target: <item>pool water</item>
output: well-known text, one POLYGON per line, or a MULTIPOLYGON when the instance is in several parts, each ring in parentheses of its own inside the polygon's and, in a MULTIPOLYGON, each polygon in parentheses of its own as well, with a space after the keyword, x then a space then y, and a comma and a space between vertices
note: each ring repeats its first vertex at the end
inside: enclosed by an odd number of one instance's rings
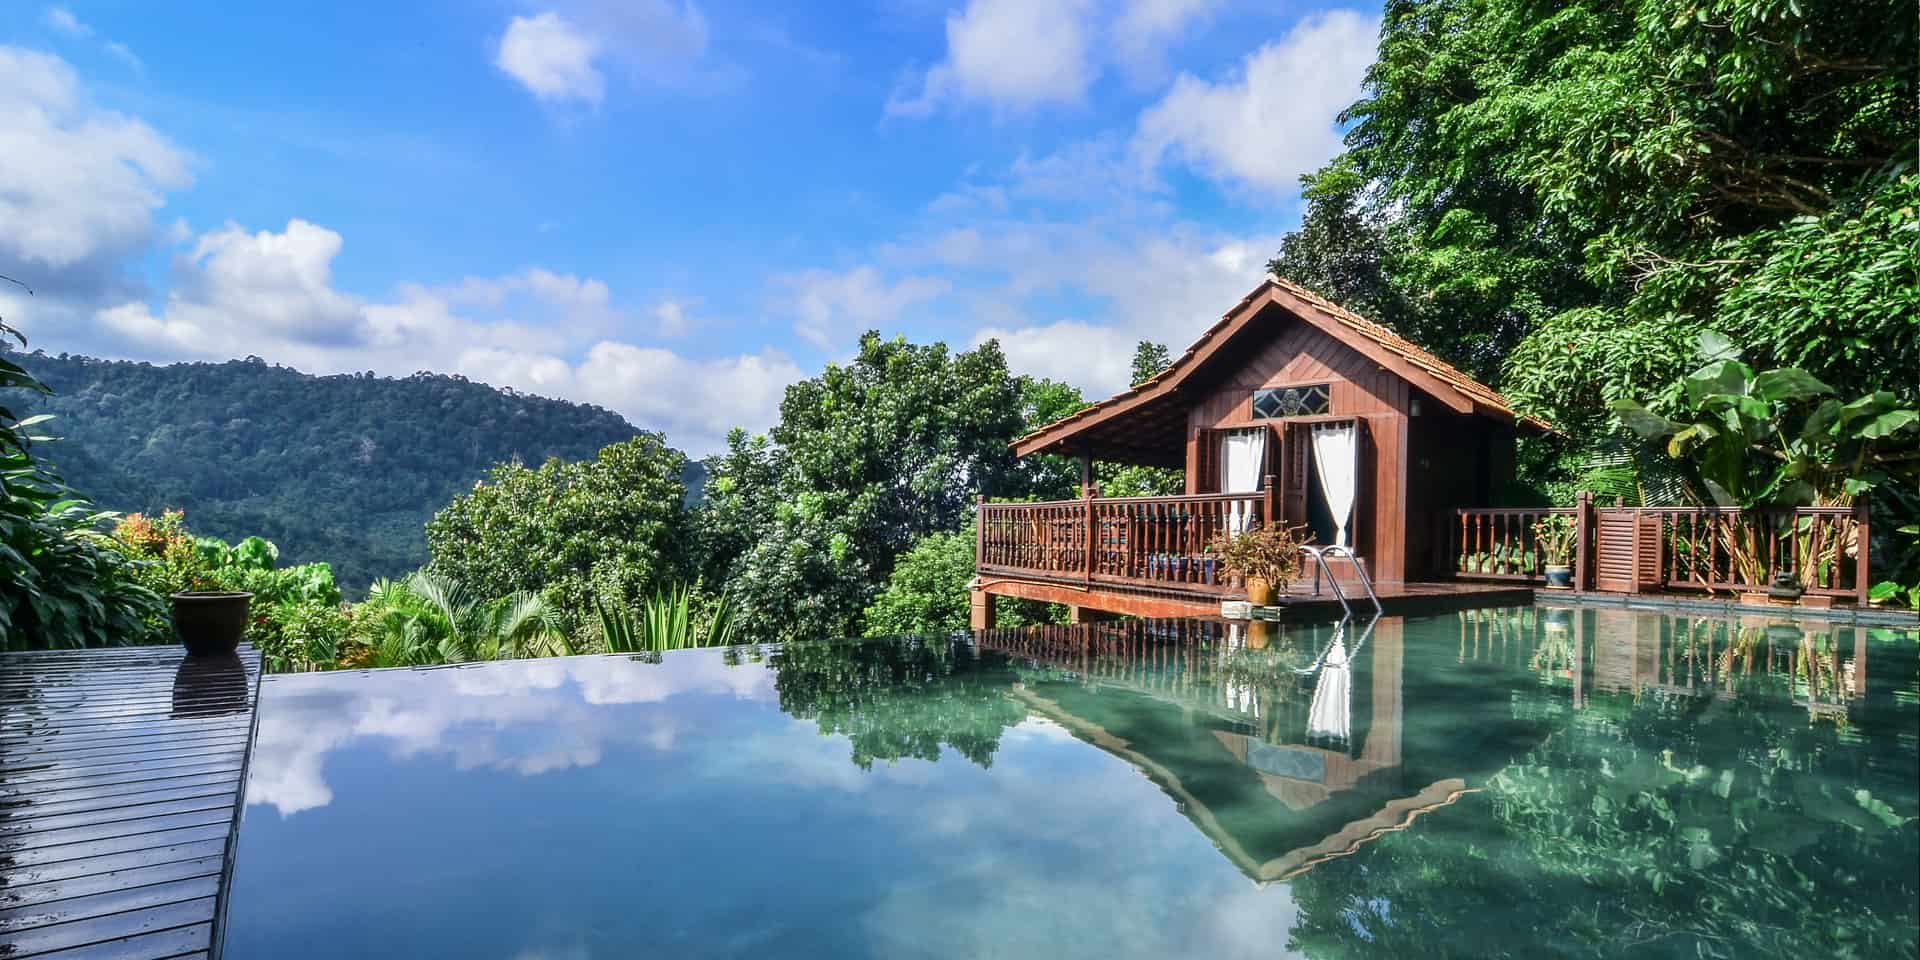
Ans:
POLYGON ((1913 632, 1723 620, 1630 611, 1524 607, 1334 626, 1135 620, 960 636, 495 663, 452 668, 279 676, 265 680, 226 931, 227 957, 843 957, 1914 956, 1920 907, 1920 688, 1913 632))

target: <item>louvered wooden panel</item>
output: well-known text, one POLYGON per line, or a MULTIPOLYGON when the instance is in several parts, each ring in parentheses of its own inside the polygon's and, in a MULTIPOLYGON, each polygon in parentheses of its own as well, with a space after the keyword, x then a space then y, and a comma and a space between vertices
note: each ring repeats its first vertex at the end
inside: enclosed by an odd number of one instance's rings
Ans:
POLYGON ((1634 588, 1635 592, 1643 588, 1658 588, 1662 582, 1662 568, 1664 564, 1662 528, 1662 521, 1659 515, 1640 515, 1637 519, 1639 534, 1635 541, 1636 547, 1636 575, 1634 588))
POLYGON ((1630 510, 1596 509, 1595 585, 1601 591, 1630 592, 1635 588, 1635 552, 1634 548, 1635 514, 1630 510))

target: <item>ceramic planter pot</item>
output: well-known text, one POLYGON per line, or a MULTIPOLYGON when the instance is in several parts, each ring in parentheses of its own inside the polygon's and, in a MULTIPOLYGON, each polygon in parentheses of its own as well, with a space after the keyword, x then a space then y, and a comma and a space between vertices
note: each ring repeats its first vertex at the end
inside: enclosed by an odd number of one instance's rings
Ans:
POLYGON ((188 591, 171 595, 175 632, 191 656, 228 656, 234 654, 245 632, 252 594, 247 592, 188 591))
POLYGON ((1264 606, 1271 605, 1274 597, 1273 585, 1262 577, 1246 577, 1245 584, 1249 602, 1257 606, 1264 606))
POLYGON ((1544 568, 1545 585, 1549 588, 1556 589, 1570 589, 1572 585, 1572 570, 1570 565, 1547 564, 1544 568))

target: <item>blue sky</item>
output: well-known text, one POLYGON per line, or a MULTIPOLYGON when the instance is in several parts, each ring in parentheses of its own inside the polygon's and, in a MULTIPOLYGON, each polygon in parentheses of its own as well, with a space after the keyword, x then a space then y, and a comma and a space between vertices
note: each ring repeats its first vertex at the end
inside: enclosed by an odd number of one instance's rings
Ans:
POLYGON ((160 361, 258 356, 314 372, 434 370, 611 407, 698 455, 714 451, 728 427, 771 424, 783 386, 849 354, 865 328, 963 347, 997 336, 1018 370, 1068 379, 1095 395, 1121 387, 1133 341, 1146 336, 1181 346, 1252 287, 1298 210, 1297 179, 1338 150, 1337 112, 1355 99, 1378 32, 1378 7, 1236 3, 1231 0, 876 0, 829 5, 660 0, 291 5, 167 4, 125 1, 19 8, 0 28, 0 272, 32 283, 36 295, 0 289, 0 311, 40 348, 160 361))

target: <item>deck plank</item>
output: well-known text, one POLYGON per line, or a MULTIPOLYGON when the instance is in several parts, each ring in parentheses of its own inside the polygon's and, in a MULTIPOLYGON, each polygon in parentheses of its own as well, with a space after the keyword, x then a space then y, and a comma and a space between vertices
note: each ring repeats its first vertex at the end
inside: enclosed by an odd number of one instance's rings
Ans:
POLYGON ((232 837, 252 739, 261 663, 257 651, 244 647, 238 659, 190 660, 175 646, 0 654, 0 956, 108 960, 141 960, 212 955, 231 868, 232 837))

